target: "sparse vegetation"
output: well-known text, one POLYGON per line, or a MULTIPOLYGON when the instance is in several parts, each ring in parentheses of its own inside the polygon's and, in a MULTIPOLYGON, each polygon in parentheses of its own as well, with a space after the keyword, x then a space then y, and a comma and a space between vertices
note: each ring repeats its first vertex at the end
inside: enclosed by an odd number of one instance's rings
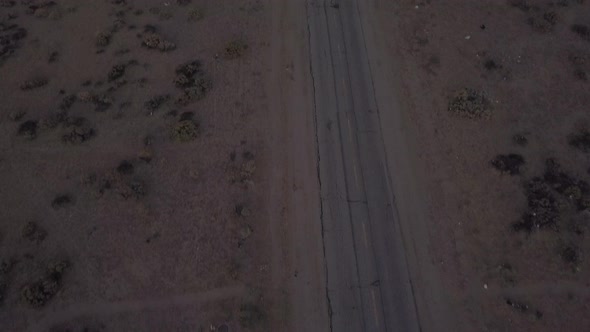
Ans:
POLYGON ((244 328, 252 328, 256 327, 265 322, 266 318, 265 314, 262 310, 257 304, 251 303, 247 303, 241 305, 239 313, 239 319, 240 325, 244 328))
POLYGON ((125 74, 126 67, 127 66, 123 64, 119 64, 112 67, 108 74, 108 79, 109 81, 113 81, 121 77, 125 74))
POLYGON ((27 284, 22 290, 22 299, 33 307, 42 307, 55 296, 62 286, 63 275, 69 266, 69 262, 64 260, 54 263, 48 265, 45 275, 37 281, 27 284))
POLYGON ((473 89, 466 88, 456 93, 449 103, 448 108, 449 111, 463 118, 476 119, 488 118, 491 114, 491 106, 488 99, 484 93, 473 89))
POLYGON ((174 43, 164 39, 163 37, 156 33, 152 33, 145 36, 141 44, 149 49, 156 49, 162 52, 167 52, 176 49, 176 45, 174 43))
POLYGON ((248 48, 248 44, 242 39, 237 39, 232 41, 225 47, 224 52, 226 58, 231 59, 235 59, 240 57, 244 55, 246 52, 248 48))
POLYGON ((48 81, 47 79, 41 78, 37 78, 33 79, 27 80, 20 85, 20 89, 24 91, 36 89, 44 86, 47 85, 48 81))
POLYGON ((578 35, 581 38, 585 40, 590 41, 590 29, 588 26, 581 24, 573 24, 571 27, 571 31, 578 35))
POLYGON ((190 10, 188 14, 188 20, 191 21, 198 21, 202 20, 205 16, 205 12, 204 9, 198 7, 190 10))
POLYGON ((524 163, 524 159, 521 155, 515 154, 510 154, 506 155, 497 155, 490 163, 497 169, 502 172, 508 173, 511 175, 516 175, 520 174, 520 168, 524 163))
POLYGON ((30 120, 23 122, 19 127, 17 134, 31 140, 36 138, 37 136, 38 125, 38 121, 33 120, 30 120))
POLYGON ((73 204, 73 197, 69 194, 60 194, 55 197, 51 204, 54 209, 59 209, 67 207, 73 204))
POLYGON ((96 35, 95 39, 95 43, 97 47, 105 47, 109 45, 112 37, 112 35, 110 32, 106 32, 102 31, 104 32, 98 32, 96 35))
POLYGON ((571 146, 581 151, 586 152, 590 152, 590 132, 586 130, 583 130, 576 134, 570 135, 568 141, 571 146))
POLYGON ((47 231, 39 226, 38 227, 37 223, 31 221, 26 224, 23 228, 22 233, 22 237, 27 240, 31 242, 37 243, 37 244, 42 242, 46 237, 47 235, 47 231))
POLYGON ((188 142, 193 140, 197 138, 199 134, 199 126, 197 122, 190 120, 185 120, 179 122, 174 125, 172 129, 171 136, 172 140, 179 142, 188 142))

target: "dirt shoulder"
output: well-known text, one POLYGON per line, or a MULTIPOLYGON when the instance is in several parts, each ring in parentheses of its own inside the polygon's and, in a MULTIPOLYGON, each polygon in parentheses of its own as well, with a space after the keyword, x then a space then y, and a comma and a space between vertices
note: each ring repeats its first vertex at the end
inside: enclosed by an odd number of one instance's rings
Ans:
POLYGON ((274 185, 269 193, 268 200, 273 202, 271 209, 270 226, 273 231, 275 249, 281 248, 273 253, 273 265, 281 267, 273 272, 273 283, 277 287, 276 292, 281 301, 277 318, 286 325, 277 325, 277 330, 286 329, 292 331, 328 331, 328 307, 326 302, 325 277, 319 203, 319 189, 313 108, 313 86, 310 73, 306 7, 302 1, 290 0, 273 2, 272 69, 267 79, 271 112, 270 116, 273 168, 271 174, 274 185))

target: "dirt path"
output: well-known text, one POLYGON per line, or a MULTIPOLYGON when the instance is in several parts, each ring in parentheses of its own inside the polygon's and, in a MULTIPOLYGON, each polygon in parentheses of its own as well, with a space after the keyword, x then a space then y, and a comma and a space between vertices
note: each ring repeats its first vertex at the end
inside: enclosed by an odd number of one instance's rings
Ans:
POLYGON ((33 326, 28 329, 30 331, 48 331, 58 323, 75 320, 77 318, 83 316, 90 316, 96 318, 111 317, 115 315, 123 313, 147 311, 163 311, 168 308, 199 305, 203 305, 212 302, 233 298, 238 298, 246 295, 247 288, 243 286, 234 286, 210 290, 193 294, 186 294, 155 299, 114 302, 92 303, 79 303, 54 311, 46 313, 44 318, 42 318, 33 326))

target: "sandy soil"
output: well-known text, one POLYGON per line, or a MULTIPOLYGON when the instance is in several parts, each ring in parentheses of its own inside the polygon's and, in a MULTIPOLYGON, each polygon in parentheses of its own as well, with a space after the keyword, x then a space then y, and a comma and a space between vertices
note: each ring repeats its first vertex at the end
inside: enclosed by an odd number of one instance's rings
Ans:
POLYGON ((280 242, 271 241, 278 229, 271 227, 268 194, 277 182, 268 176, 275 146, 267 139, 273 129, 266 86, 271 53, 271 7, 267 1, 209 0, 177 1, 27 1, 0 1, 0 89, 2 97, 0 120, 0 199, 3 205, 0 214, 0 324, 5 331, 42 330, 197 330, 226 325, 233 329, 267 330, 270 325, 281 327, 281 320, 274 321, 274 302, 281 294, 269 292, 285 279, 270 277, 283 263, 281 255, 271 256, 280 242))
POLYGON ((415 138, 417 154, 429 204, 430 256, 441 272, 444 285, 452 294, 457 324, 464 331, 580 331, 590 329, 590 319, 587 314, 590 304, 587 254, 590 250, 587 239, 589 216, 588 205, 589 159, 588 138, 590 92, 588 77, 590 70, 590 3, 582 1, 456 1, 441 3, 426 1, 375 1, 373 5, 381 15, 380 24, 389 35, 385 42, 397 69, 408 124, 406 128, 415 138))

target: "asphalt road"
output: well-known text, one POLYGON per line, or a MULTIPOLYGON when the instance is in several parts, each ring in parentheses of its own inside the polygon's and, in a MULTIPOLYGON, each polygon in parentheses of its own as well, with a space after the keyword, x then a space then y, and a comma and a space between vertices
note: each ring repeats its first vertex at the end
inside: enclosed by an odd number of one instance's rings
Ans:
POLYGON ((419 331, 420 327, 401 234, 386 161, 379 114, 376 102, 370 65, 365 44, 363 28, 357 0, 339 0, 336 7, 330 0, 308 0, 308 21, 312 78, 314 82, 316 127, 318 150, 322 228, 327 280, 326 294, 329 305, 330 323, 332 331, 419 331))

